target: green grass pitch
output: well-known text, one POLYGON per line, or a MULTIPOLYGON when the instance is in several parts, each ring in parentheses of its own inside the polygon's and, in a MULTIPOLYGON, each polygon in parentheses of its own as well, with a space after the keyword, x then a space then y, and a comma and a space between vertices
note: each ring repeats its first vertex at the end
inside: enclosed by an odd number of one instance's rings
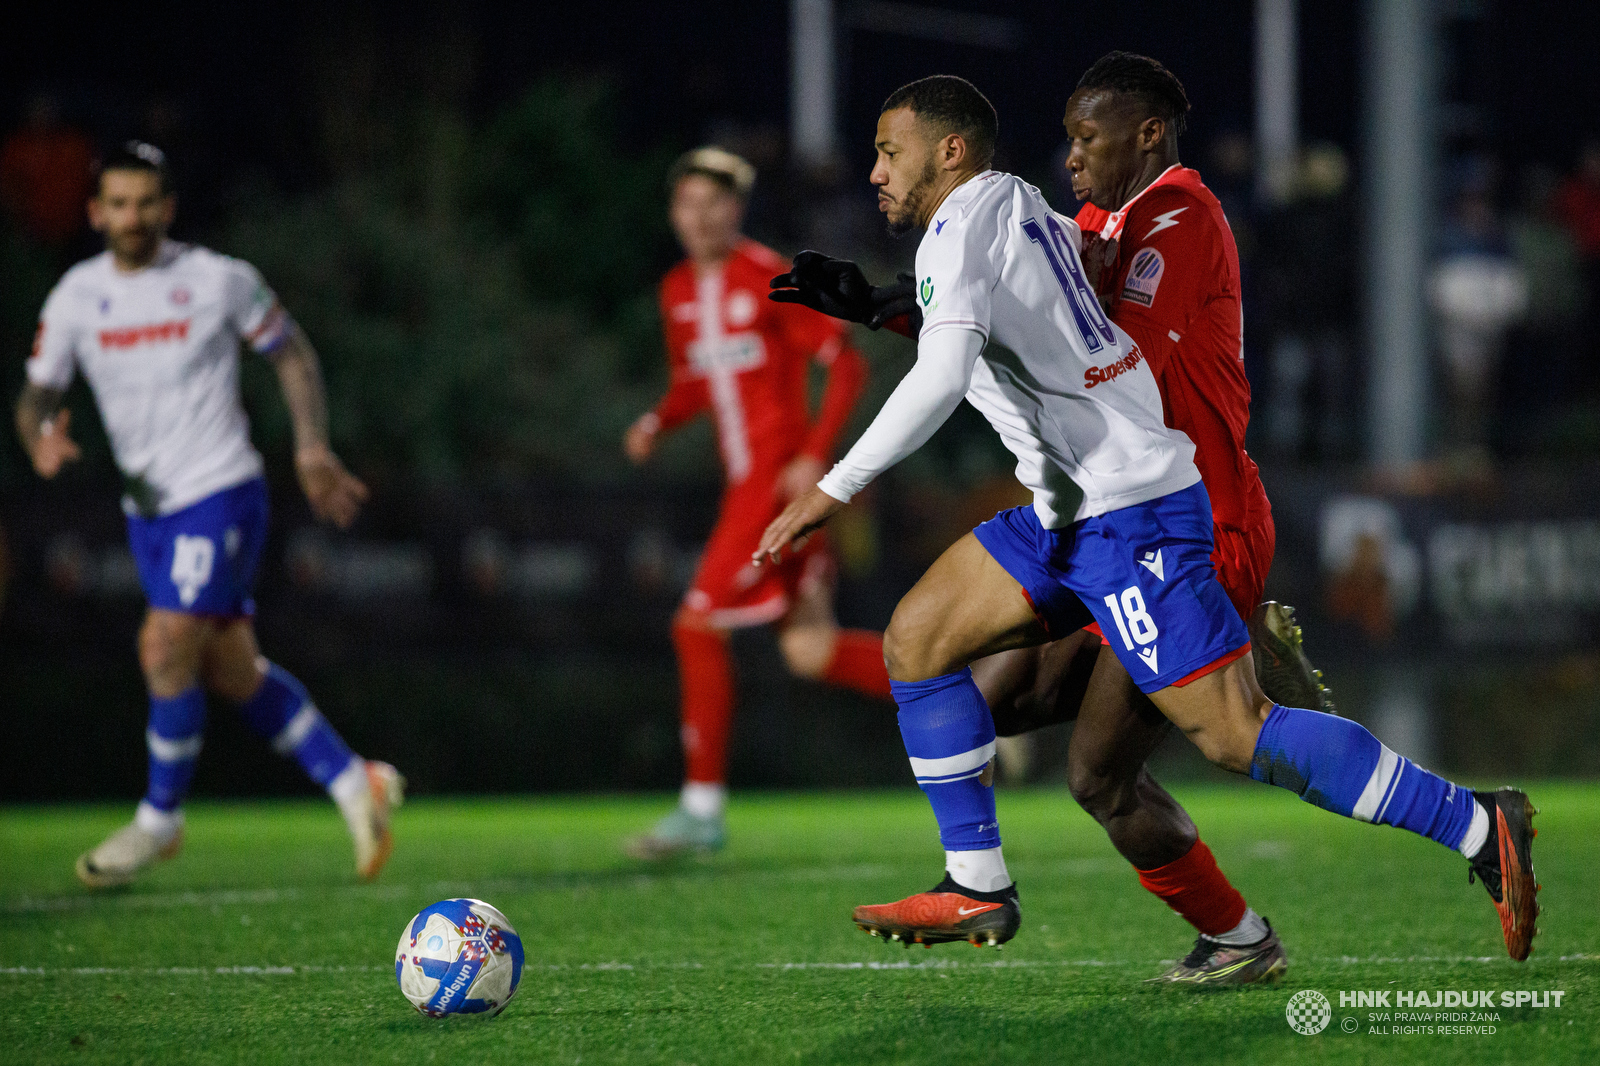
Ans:
POLYGON ((1545 910, 1533 960, 1519 965, 1505 958, 1495 913, 1459 858, 1403 832, 1348 823, 1263 787, 1204 786, 1178 790, 1227 872, 1285 938, 1292 969, 1279 987, 1197 993, 1140 984, 1190 945, 1188 927, 1142 890, 1093 824, 1062 791, 1005 791, 999 799, 1009 863, 1022 891, 1024 929, 1002 952, 959 944, 906 950, 865 937, 847 920, 852 904, 886 901, 932 885, 941 860, 930 813, 914 788, 878 793, 737 795, 730 810, 731 846, 717 858, 651 871, 619 856, 618 841, 666 810, 665 797, 423 799, 399 812, 395 857, 378 885, 354 885, 342 826, 330 804, 309 801, 193 804, 186 851, 126 892, 91 897, 75 885, 71 861, 129 814, 127 807, 0 807, 0 1061, 22 1063, 830 1063, 995 1063, 1600 1062, 1600 786, 1550 783, 1531 790, 1542 811, 1536 858, 1545 910), (404 922, 426 903, 456 894, 483 897, 502 909, 522 933, 529 960, 517 998, 494 1020, 431 1020, 412 1012, 394 985, 392 955, 404 922), (1493 1035, 1375 1034, 1368 1009, 1340 1008, 1338 991, 1562 990, 1561 1006, 1499 1008, 1493 1035), (1297 1035, 1284 1018, 1290 994, 1309 987, 1333 1001, 1332 1025, 1316 1036, 1297 1035))

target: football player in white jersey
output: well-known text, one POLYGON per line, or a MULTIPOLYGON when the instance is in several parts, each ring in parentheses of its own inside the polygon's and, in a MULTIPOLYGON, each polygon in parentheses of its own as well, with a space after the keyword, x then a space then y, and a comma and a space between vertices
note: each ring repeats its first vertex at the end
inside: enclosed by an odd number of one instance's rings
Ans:
POLYGON ((316 352, 250 264, 166 238, 177 205, 163 153, 152 145, 131 141, 104 161, 89 212, 92 225, 106 236, 107 251, 70 269, 46 301, 16 412, 16 426, 38 474, 50 479, 79 455, 61 399, 78 371, 91 387, 127 489, 123 501, 131 546, 149 606, 137 646, 149 693, 148 789, 132 821, 76 861, 77 876, 93 889, 123 884, 152 863, 175 855, 182 844, 182 802, 202 744, 207 691, 236 704, 250 727, 303 767, 334 798, 352 833, 359 877, 375 878, 390 854, 390 811, 401 799, 404 782, 392 766, 356 756, 318 710, 298 680, 260 655, 254 635, 252 585, 269 523, 261 457, 251 445, 238 383, 241 340, 273 362, 293 420, 298 477, 317 516, 347 529, 368 494, 365 485, 345 469, 329 447, 325 398, 316 352))
POLYGON ((1137 345, 1104 315, 1082 269, 1078 228, 1021 179, 989 169, 998 126, 993 107, 963 79, 936 75, 897 89, 881 108, 872 177, 892 231, 926 230, 917 252, 917 298, 923 314, 917 362, 846 457, 767 527, 756 558, 769 561, 822 524, 877 475, 924 443, 964 397, 986 416, 1018 460, 1016 477, 1033 492, 1033 504, 1001 512, 946 551, 898 605, 884 639, 885 656, 912 769, 934 808, 946 853, 946 876, 934 889, 891 904, 856 908, 854 921, 867 932, 909 942, 1003 943, 1021 924, 1016 889, 1003 861, 992 786, 994 722, 967 664, 990 653, 1039 644, 1095 621, 1138 686, 1217 766, 1295 791, 1308 802, 1345 816, 1409 829, 1466 855, 1474 872, 1502 883, 1507 946, 1514 958, 1526 958, 1537 913, 1530 849, 1533 807, 1522 792, 1472 793, 1400 758, 1354 721, 1270 702, 1257 686, 1246 627, 1215 576, 1211 507, 1186 435, 1164 426, 1159 388, 1137 345))

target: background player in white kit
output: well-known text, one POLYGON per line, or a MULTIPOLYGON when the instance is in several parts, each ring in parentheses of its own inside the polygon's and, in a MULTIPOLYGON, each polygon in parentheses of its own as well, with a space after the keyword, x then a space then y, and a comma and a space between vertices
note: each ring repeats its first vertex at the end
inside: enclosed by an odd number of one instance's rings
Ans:
POLYGON ((182 841, 182 804, 202 743, 207 690, 237 705, 249 726, 302 766, 335 799, 354 839, 358 875, 371 880, 381 869, 391 849, 390 810, 401 801, 403 781, 393 767, 357 757, 317 709, 297 679, 259 655, 253 628, 252 584, 267 530, 267 502, 261 457, 251 445, 239 393, 239 341, 274 362, 294 426, 297 474, 316 515, 345 529, 353 522, 368 491, 336 458, 328 446, 327 414, 318 360, 307 339, 251 265, 196 246, 166 240, 176 207, 164 155, 152 145, 130 142, 105 160, 89 210, 92 226, 106 236, 107 251, 70 269, 47 298, 16 414, 16 426, 38 474, 49 479, 80 453, 69 435, 70 413, 59 404, 76 371, 90 384, 127 487, 124 501, 130 541, 149 605, 137 645, 150 697, 148 790, 132 822, 77 860, 77 875, 92 888, 126 883, 142 868, 177 853, 182 841))
POLYGON ((1083 273, 1076 224, 1053 211, 1035 187, 989 168, 998 127, 993 107, 971 84, 941 75, 906 85, 889 97, 880 113, 872 179, 892 230, 926 229, 917 254, 918 301, 923 313, 917 362, 855 446, 814 489, 796 499, 767 529, 756 558, 777 559, 785 547, 818 527, 880 473, 922 445, 965 397, 984 414, 1018 460, 1016 477, 1033 492, 1034 504, 1002 512, 946 551, 899 604, 884 637, 885 656, 911 767, 934 808, 946 853, 946 876, 933 890, 890 904, 856 908, 855 921, 870 933, 933 942, 963 939, 994 944, 1011 938, 1021 923, 1016 889, 1003 860, 990 772, 995 736, 992 717, 967 665, 979 657, 1073 632, 1093 619, 1137 685, 1217 766, 1292 790, 1316 806, 1360 820, 1404 827, 1461 852, 1492 890, 1511 956, 1527 957, 1538 911, 1531 863, 1532 805, 1520 790, 1473 794, 1394 754, 1356 722, 1268 701, 1256 682, 1245 626, 1212 569, 1212 510, 1186 436, 1164 425, 1160 390, 1137 345, 1104 315, 1083 273))

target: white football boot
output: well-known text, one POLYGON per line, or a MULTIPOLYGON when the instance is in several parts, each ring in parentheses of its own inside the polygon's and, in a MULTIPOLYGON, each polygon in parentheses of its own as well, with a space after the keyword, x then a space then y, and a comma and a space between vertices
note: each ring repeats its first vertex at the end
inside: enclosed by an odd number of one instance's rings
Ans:
POLYGON ((392 765, 384 762, 364 760, 359 770, 364 770, 365 787, 351 789, 348 795, 340 795, 336 781, 334 789, 336 801, 345 820, 354 844, 356 871, 362 880, 371 881, 377 878, 392 852, 391 812, 403 802, 405 779, 392 765))
POLYGON ((131 882, 141 870, 158 862, 173 858, 180 851, 183 840, 183 829, 180 815, 175 830, 168 834, 158 834, 134 821, 117 830, 94 849, 79 856, 74 869, 81 882, 90 888, 99 889, 120 886, 131 882))

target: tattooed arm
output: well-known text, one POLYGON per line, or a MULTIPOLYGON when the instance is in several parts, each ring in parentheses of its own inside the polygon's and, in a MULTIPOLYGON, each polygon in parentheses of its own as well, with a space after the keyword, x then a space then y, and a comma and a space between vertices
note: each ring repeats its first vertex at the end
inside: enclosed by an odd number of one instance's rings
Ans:
POLYGON ((80 458, 80 449, 69 437, 70 411, 61 408, 64 391, 30 383, 26 384, 18 399, 15 412, 15 423, 20 438, 37 473, 44 478, 53 478, 65 463, 80 458))
POLYGON ((329 446, 327 402, 318 356, 305 334, 295 324, 290 334, 269 356, 275 367, 293 425, 296 472, 314 513, 342 529, 352 525, 369 490, 360 480, 346 470, 329 446))

